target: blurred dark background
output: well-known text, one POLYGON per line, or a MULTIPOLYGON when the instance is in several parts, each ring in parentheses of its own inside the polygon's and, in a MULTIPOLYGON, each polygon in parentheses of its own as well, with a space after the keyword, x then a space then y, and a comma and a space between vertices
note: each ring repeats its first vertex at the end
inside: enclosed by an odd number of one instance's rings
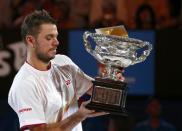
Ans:
POLYGON ((182 66, 181 61, 182 37, 182 4, 181 0, 0 0, 0 131, 19 131, 19 126, 18 119, 15 113, 9 106, 7 102, 8 93, 13 79, 18 70, 21 66, 25 59, 25 46, 20 37, 20 27, 23 20, 26 15, 36 9, 46 9, 58 22, 60 45, 57 53, 65 54, 71 57, 74 62, 79 65, 80 68, 93 77, 97 75, 98 71, 98 64, 95 59, 86 52, 83 45, 82 34, 87 30, 92 31, 96 28, 120 25, 124 25, 128 32, 130 37, 137 38, 143 40, 148 41, 154 46, 150 56, 144 62, 127 68, 124 74, 128 82, 129 89, 127 99, 126 107, 129 113, 127 118, 124 117, 106 116, 96 118, 88 119, 83 122, 84 131, 120 131, 132 131, 137 125, 137 124, 149 117, 145 110, 151 97, 155 97, 159 99, 162 109, 162 118, 176 128, 177 131, 182 131, 181 123, 182 119, 182 91, 181 82, 182 66))

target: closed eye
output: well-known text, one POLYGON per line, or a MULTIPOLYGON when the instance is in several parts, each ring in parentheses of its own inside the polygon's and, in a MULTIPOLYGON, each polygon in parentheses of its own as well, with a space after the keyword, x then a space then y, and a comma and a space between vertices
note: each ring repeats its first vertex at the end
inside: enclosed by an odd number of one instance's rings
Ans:
POLYGON ((50 41, 52 39, 57 38, 57 35, 50 34, 46 36, 46 40, 50 41))

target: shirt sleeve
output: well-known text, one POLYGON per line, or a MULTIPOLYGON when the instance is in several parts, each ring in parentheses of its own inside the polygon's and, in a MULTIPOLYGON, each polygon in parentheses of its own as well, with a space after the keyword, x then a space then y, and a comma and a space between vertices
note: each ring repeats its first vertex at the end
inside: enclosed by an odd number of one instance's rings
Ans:
POLYGON ((39 94, 37 89, 35 87, 37 86, 31 81, 24 81, 19 84, 13 84, 11 88, 12 88, 11 92, 9 93, 8 102, 9 104, 14 110, 17 114, 19 118, 20 126, 20 128, 29 126, 34 125, 46 123, 45 119, 43 106, 40 95, 39 94))
POLYGON ((76 91, 76 95, 77 99, 79 98, 91 88, 93 84, 92 83, 93 78, 90 77, 83 72, 70 58, 64 55, 56 55, 56 59, 55 57, 54 62, 60 65, 60 66, 65 65, 69 65, 71 68, 70 72, 71 71, 74 78, 73 79, 75 80, 75 84, 74 87, 76 91))
POLYGON ((92 87, 93 83, 92 82, 94 79, 85 74, 82 70, 78 68, 76 72, 75 79, 75 86, 77 94, 76 92, 77 99, 78 98, 79 98, 84 94, 92 87))

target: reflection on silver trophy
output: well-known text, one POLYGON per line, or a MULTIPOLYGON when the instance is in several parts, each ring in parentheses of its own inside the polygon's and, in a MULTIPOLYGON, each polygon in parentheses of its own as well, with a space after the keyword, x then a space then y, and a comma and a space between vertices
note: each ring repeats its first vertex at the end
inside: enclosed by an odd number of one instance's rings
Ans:
POLYGON ((139 63, 145 60, 150 53, 152 49, 152 45, 148 42, 132 38, 129 38, 127 32, 123 26, 113 26, 115 27, 100 28, 96 29, 96 33, 93 33, 86 31, 83 36, 84 44, 87 51, 98 61, 105 66, 105 71, 101 72, 101 74, 94 79, 93 84, 93 92, 92 96, 91 101, 87 106, 88 108, 93 109, 100 111, 110 112, 110 113, 118 115, 128 115, 125 108, 125 104, 127 92, 127 83, 122 81, 116 74, 122 72, 123 68, 139 63))

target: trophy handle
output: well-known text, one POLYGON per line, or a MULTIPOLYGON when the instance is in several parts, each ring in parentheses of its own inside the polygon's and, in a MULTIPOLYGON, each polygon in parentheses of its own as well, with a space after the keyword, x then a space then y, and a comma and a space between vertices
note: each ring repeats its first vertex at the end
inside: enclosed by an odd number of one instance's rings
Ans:
POLYGON ((144 41, 146 42, 142 42, 141 46, 142 44, 142 48, 147 47, 147 50, 144 50, 142 54, 136 59, 133 61, 132 61, 131 65, 133 65, 139 63, 143 61, 147 58, 147 55, 148 57, 152 49, 152 45, 148 42, 144 41))
POLYGON ((89 41, 88 40, 89 35, 90 37, 90 32, 86 31, 83 35, 84 45, 87 51, 92 55, 93 55, 94 50, 93 50, 91 45, 89 41))

